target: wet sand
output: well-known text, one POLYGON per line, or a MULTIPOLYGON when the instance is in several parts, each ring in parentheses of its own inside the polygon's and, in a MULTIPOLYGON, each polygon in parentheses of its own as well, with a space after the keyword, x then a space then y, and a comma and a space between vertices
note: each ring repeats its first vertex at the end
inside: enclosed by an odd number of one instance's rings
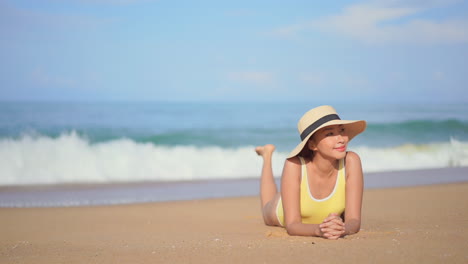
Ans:
POLYGON ((133 204, 129 205, 45 208, 0 208, 0 263, 159 263, 163 262, 180 263, 366 263, 468 263, 468 182, 446 184, 378 189, 366 189, 364 196, 362 230, 357 234, 334 241, 313 237, 290 237, 282 228, 265 226, 261 218, 258 197, 249 197, 133 204))
MULTIPOLYGON (((52 207, 75 206, 86 206, 141 203, 152 202, 161 202, 187 200, 197 200, 219 198, 255 196, 259 191, 259 176, 242 179, 237 179, 161 182, 133 182, 111 183, 94 183, 42 185, 32 185, 0 186, 0 207, 52 207)), ((416 186, 434 184, 444 184, 458 182, 468 182, 468 167, 454 167, 452 168, 445 168, 382 172, 365 173, 365 189, 416 186)), ((280 185, 280 179, 276 178, 277 184, 280 185)))

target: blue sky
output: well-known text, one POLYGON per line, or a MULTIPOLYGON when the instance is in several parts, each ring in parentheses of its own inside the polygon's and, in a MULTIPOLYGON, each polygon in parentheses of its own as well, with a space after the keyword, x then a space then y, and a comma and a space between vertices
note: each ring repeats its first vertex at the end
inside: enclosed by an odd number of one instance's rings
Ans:
POLYGON ((57 101, 252 101, 262 100, 273 101, 380 102, 468 102, 468 1, 436 0, 320 1, 242 1, 114 0, 0 0, 0 100, 57 101))

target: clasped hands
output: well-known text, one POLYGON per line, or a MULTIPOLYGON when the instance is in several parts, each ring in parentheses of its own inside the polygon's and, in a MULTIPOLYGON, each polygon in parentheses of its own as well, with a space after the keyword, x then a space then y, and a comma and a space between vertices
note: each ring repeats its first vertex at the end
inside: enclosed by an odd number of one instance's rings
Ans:
POLYGON ((335 240, 344 235, 345 231, 345 225, 343 221, 339 215, 335 213, 331 213, 319 226, 322 238, 323 237, 329 239, 333 239, 335 240))

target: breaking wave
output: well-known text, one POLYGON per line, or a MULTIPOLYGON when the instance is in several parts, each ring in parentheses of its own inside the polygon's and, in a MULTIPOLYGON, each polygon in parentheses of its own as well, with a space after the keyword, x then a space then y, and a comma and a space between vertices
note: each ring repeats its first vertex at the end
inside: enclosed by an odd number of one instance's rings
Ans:
MULTIPOLYGON (((74 132, 67 132, 55 137, 36 135, 26 135, 16 138, 4 138, 0 140, 0 185, 52 184, 59 183, 96 183, 154 181, 171 181, 250 178, 259 176, 261 167, 261 158, 256 156, 253 145, 234 147, 183 145, 167 146, 150 142, 139 142, 132 139, 122 138, 104 142, 94 142, 74 132)), ((409 144, 381 148, 358 145, 351 149, 361 156, 364 172, 374 172, 429 168, 438 168, 468 166, 468 142, 452 139, 447 142, 437 142, 425 144, 409 144)), ((278 151, 274 156, 273 169, 276 177, 280 176, 287 152, 278 151)))

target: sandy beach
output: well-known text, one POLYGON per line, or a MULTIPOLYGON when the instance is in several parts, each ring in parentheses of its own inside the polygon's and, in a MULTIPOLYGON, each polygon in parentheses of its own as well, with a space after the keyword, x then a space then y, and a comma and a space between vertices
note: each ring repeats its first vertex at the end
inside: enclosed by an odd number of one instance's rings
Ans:
POLYGON ((357 234, 333 241, 312 237, 290 237, 282 228, 265 226, 261 220, 258 197, 251 197, 166 202, 126 205, 86 207, 34 208, 0 208, 0 263, 215 263, 396 263, 468 263, 468 182, 447 184, 366 190, 364 195, 363 218, 362 230, 357 234))

